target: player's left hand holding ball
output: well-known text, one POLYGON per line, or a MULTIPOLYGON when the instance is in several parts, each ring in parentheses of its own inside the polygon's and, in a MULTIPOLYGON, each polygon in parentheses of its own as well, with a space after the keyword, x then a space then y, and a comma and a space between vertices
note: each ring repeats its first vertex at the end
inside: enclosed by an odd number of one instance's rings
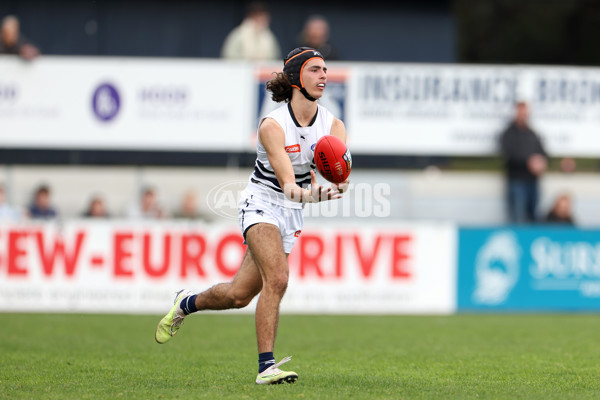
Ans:
POLYGON ((311 170, 311 179, 310 196, 312 200, 311 202, 318 202, 337 199, 341 198, 342 196, 338 189, 334 187, 334 183, 330 188, 325 188, 318 184, 315 171, 311 170))
POLYGON ((349 185, 350 182, 348 178, 346 180, 340 183, 332 183, 331 187, 332 187, 333 190, 335 190, 340 193, 343 193, 348 191, 349 185))

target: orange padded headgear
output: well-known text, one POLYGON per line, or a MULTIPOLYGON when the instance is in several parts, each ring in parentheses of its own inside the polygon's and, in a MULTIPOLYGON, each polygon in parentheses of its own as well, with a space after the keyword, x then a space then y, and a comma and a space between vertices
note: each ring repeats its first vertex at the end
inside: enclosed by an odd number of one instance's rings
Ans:
POLYGON ((324 59, 321 53, 314 48, 306 47, 300 47, 291 51, 284 60, 284 67, 283 72, 288 78, 293 87, 296 87, 308 100, 315 101, 317 100, 309 95, 302 83, 302 70, 308 61, 314 58, 319 58, 324 59))

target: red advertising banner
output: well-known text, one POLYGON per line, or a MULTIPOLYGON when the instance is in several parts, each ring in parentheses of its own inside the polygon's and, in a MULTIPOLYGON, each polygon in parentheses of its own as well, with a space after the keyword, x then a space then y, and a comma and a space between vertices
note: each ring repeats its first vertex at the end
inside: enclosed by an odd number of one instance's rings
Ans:
MULTIPOLYGON (((72 221, 64 224, 18 225, 5 225, 0 228, 0 311, 55 311, 139 313, 160 313, 168 309, 174 292, 183 287, 199 292, 219 282, 233 280, 246 248, 237 227, 229 225, 208 225, 170 222, 150 223, 72 221)), ((282 312, 309 313, 447 313, 455 310, 455 227, 442 224, 400 226, 349 226, 334 228, 305 227, 289 257, 290 284, 282 305, 282 312)), ((252 303, 246 310, 253 311, 252 303)))

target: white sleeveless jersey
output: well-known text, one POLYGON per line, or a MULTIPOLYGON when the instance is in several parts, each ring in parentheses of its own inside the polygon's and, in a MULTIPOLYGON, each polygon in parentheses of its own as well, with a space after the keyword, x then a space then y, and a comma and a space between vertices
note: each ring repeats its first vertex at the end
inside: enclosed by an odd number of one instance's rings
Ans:
MULTIPOLYGON (((302 187, 307 187, 311 181, 310 171, 315 168, 314 159, 314 146, 319 138, 330 134, 334 116, 325 108, 319 105, 315 117, 307 127, 301 127, 297 122, 288 103, 278 108, 259 121, 262 122, 266 118, 273 118, 282 128, 285 135, 285 149, 289 157, 294 170, 296 183, 302 187)), ((246 190, 260 198, 275 204, 291 208, 302 208, 303 204, 290 201, 285 196, 269 161, 266 150, 258 137, 257 144, 257 156, 253 173, 250 177, 248 186, 246 190)))

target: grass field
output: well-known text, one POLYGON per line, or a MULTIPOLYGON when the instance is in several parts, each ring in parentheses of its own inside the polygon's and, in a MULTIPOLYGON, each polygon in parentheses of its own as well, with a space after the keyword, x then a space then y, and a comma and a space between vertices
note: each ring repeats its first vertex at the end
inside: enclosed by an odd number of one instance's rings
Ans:
POLYGON ((600 317, 592 315, 478 315, 438 316, 282 316, 276 351, 277 360, 289 354, 295 357, 285 367, 299 373, 299 381, 293 385, 258 386, 254 384, 257 359, 252 315, 222 314, 195 315, 188 319, 177 337, 165 345, 155 344, 153 334, 160 316, 147 316, 0 314, 0 324, 4 327, 0 347, 0 398, 5 399, 276 399, 600 399, 600 317))

